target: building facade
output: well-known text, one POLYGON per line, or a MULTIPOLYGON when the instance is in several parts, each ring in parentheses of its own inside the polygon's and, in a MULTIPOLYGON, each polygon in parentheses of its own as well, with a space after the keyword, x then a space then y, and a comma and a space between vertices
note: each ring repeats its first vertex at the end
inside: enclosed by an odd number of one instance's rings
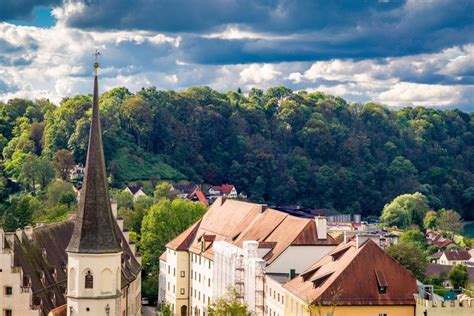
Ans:
POLYGON ((313 262, 322 257, 337 245, 336 241, 327 234, 325 218, 300 218, 257 204, 222 198, 218 198, 203 217, 176 238, 168 243, 166 251, 160 258, 160 284, 159 295, 160 303, 168 303, 175 315, 207 315, 209 305, 218 298, 225 295, 229 288, 235 289, 239 298, 247 303, 252 311, 257 315, 265 315, 265 275, 268 273, 288 275, 301 272, 313 262))

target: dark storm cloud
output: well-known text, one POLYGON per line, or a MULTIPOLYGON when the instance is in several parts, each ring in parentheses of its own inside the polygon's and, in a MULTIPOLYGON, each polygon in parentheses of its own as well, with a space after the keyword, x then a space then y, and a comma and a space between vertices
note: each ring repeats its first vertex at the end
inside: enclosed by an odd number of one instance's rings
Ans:
POLYGON ((336 1, 246 0, 242 1, 232 0, 207 1, 189 0, 160 1, 152 0, 98 0, 87 2, 82 13, 68 16, 65 21, 70 26, 93 29, 142 29, 173 33, 187 33, 183 38, 183 46, 188 61, 205 64, 229 64, 259 62, 326 60, 334 58, 367 58, 410 55, 433 52, 449 47, 474 41, 474 1, 442 0, 431 3, 426 1, 414 2, 395 1, 391 2, 369 1, 336 1), (239 39, 213 38, 203 38, 202 35, 224 31, 231 24, 243 30, 275 35, 267 38, 243 38, 239 39))
POLYGON ((32 13, 34 8, 40 6, 51 6, 60 4, 63 0, 0 0, 0 21, 4 21, 16 19, 25 19, 27 20, 32 18, 32 13))

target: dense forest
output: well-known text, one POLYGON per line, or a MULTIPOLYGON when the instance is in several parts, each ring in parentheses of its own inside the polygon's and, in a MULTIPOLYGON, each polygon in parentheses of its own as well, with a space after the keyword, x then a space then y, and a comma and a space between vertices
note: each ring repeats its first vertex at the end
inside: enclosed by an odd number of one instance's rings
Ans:
MULTIPOLYGON (((474 220, 474 115, 456 110, 437 110, 420 107, 392 110, 374 103, 349 103, 340 98, 321 93, 294 92, 282 86, 266 90, 252 89, 248 95, 232 91, 220 93, 207 87, 194 87, 181 92, 161 91, 151 87, 133 94, 125 88, 115 88, 100 95, 100 106, 106 159, 111 186, 119 188, 130 182, 144 180, 158 181, 164 179, 176 181, 184 179, 199 183, 219 184, 227 182, 235 184, 238 190, 246 192, 251 200, 276 205, 296 204, 316 208, 329 208, 344 212, 354 212, 366 215, 379 215, 385 204, 401 194, 419 192, 426 196, 430 207, 437 210, 442 208, 458 210, 466 220, 474 220)), ((0 166, 0 201, 23 192, 33 192, 47 186, 52 177, 52 166, 57 171, 71 159, 76 163, 84 163, 91 110, 91 95, 79 95, 71 98, 64 98, 58 107, 46 100, 13 99, 0 104, 0 151, 2 155, 0 166)), ((4 205, 0 215, 9 207, 4 205)))

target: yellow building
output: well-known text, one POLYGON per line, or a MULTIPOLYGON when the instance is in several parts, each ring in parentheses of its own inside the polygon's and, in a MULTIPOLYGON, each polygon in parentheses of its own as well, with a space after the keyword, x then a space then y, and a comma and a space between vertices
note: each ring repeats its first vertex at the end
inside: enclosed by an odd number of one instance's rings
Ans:
POLYGON ((283 285, 285 292, 284 315, 301 316, 393 316, 413 316, 415 312, 415 304, 414 295, 417 291, 416 279, 412 274, 393 259, 371 240, 359 236, 354 239, 337 247, 298 276, 283 285))

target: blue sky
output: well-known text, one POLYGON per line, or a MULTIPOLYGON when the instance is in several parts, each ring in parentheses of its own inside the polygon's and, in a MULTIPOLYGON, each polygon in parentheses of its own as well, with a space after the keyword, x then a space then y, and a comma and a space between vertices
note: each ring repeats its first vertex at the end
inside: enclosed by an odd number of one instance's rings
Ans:
POLYGON ((90 92, 92 53, 96 47, 102 51, 102 90, 123 85, 134 91, 146 86, 178 90, 197 85, 208 85, 220 91, 242 89, 246 91, 253 87, 265 88, 282 84, 296 90, 321 91, 341 96, 350 101, 365 102, 371 100, 393 107, 408 106, 426 106, 442 108, 458 108, 469 111, 474 109, 474 0, 394 1, 349 0, 331 1, 305 0, 133 0, 0 0, 0 101, 15 97, 48 98, 57 102, 64 96, 90 92))

